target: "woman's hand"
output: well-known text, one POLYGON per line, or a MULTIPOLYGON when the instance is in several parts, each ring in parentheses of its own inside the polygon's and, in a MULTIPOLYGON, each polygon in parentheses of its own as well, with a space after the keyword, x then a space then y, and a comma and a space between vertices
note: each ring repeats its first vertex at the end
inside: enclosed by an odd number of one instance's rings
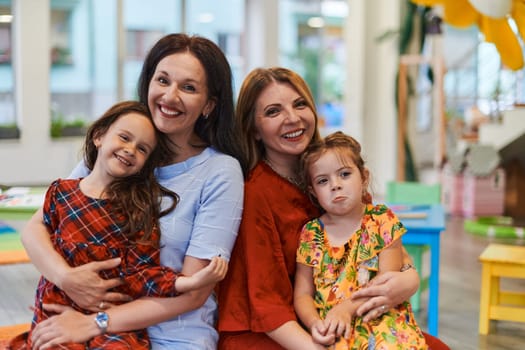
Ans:
POLYGON ((67 306, 55 304, 44 304, 44 309, 49 312, 57 313, 57 315, 51 317, 37 324, 32 333, 31 337, 34 350, 44 350, 60 344, 72 342, 77 343, 85 342, 101 333, 94 321, 94 315, 85 315, 67 306))
POLYGON ((120 258, 116 258, 103 261, 92 262, 76 267, 69 269, 67 273, 63 275, 59 283, 59 287, 78 305, 82 308, 95 312, 103 310, 112 305, 112 303, 132 300, 129 296, 123 294, 107 291, 122 284, 122 281, 118 278, 107 280, 100 277, 99 271, 117 267, 120 263, 120 258))
POLYGON ((367 322, 382 315, 391 308, 396 306, 409 299, 417 290, 419 286, 419 277, 415 269, 410 269, 403 272, 391 271, 383 273, 375 278, 365 287, 354 293, 350 299, 357 301, 363 298, 370 298, 359 306, 356 312, 356 316, 363 316, 363 321, 367 322))

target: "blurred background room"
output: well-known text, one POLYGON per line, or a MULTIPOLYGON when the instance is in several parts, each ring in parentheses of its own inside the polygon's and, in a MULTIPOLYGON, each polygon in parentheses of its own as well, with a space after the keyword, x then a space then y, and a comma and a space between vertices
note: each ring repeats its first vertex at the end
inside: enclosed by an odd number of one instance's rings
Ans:
POLYGON ((67 176, 80 159, 82 141, 88 125, 117 101, 136 98, 136 85, 144 57, 154 42, 167 33, 180 32, 202 35, 218 43, 231 64, 236 93, 247 73, 256 67, 283 66, 295 70, 308 82, 317 103, 322 135, 339 129, 359 139, 372 174, 372 190, 376 200, 398 205, 440 207, 443 223, 438 229, 437 252, 420 242, 411 250, 423 280, 418 297, 416 315, 423 328, 429 330, 429 322, 436 322, 435 334, 453 349, 523 349, 525 334, 525 272, 525 73, 523 61, 525 25, 525 4, 518 0, 105 0, 0 0, 0 281, 0 339, 3 327, 30 322, 34 291, 39 274, 25 257, 17 234, 41 200, 41 191, 55 179, 67 176), (517 294, 512 300, 519 305, 503 312, 486 333, 480 321, 491 309, 483 303, 481 254, 493 243, 521 249, 508 263, 519 271, 500 282, 517 294), (433 300, 437 303, 440 315, 428 313, 433 300), (438 272, 430 268, 433 254, 440 268, 438 272), (428 284, 426 277, 435 278, 439 285, 428 284))

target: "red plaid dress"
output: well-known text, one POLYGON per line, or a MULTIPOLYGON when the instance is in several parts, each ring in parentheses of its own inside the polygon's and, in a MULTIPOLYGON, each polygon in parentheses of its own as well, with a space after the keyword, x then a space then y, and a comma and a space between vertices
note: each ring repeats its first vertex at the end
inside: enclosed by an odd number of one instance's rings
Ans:
MULTIPOLYGON (((120 232, 120 228, 112 215, 110 207, 106 201, 85 196, 80 189, 78 179, 55 180, 46 193, 44 208, 44 222, 48 229, 55 248, 66 260, 70 266, 79 266, 89 262, 105 260, 111 258, 120 257, 122 261, 119 267, 101 272, 101 276, 106 279, 120 277, 124 280, 123 284, 113 290, 137 298, 144 296, 155 297, 171 297, 177 295, 174 284, 178 274, 171 269, 160 265, 160 250, 152 245, 136 243, 129 240, 120 232)), ((149 349, 149 340, 146 329, 135 331, 100 335, 85 343, 79 344, 68 343, 55 348, 60 349, 149 349)), ((42 276, 37 287, 32 329, 38 323, 52 315, 42 309, 42 303, 52 303, 72 306, 76 310, 88 314, 92 312, 80 308, 61 290, 42 276)), ((9 349, 31 349, 30 332, 18 336, 11 341, 9 349)), ((157 230, 151 238, 158 242, 160 232, 157 230)))

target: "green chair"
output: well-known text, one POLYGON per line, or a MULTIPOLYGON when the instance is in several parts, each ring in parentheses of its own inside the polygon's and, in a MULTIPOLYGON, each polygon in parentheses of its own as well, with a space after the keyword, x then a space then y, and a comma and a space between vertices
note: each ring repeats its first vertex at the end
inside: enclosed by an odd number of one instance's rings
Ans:
MULTIPOLYGON (((425 184, 417 182, 401 182, 391 181, 387 183, 386 202, 390 204, 417 205, 428 205, 441 203, 441 184, 425 184)), ((428 276, 423 276, 423 255, 428 250, 428 246, 422 245, 404 245, 408 253, 413 259, 415 268, 417 269, 421 282, 420 287, 410 300, 414 311, 419 311, 421 307, 421 292, 425 291, 428 287, 429 280, 428 276)))
POLYGON ((390 181, 387 185, 386 201, 389 203, 414 205, 437 204, 441 203, 441 184, 425 184, 417 182, 402 182, 390 181))

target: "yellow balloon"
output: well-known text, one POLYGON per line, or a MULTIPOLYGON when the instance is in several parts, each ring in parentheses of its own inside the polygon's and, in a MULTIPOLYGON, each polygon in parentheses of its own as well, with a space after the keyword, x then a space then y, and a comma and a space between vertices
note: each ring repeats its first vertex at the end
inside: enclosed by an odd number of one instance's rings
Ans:
POLYGON ((508 68, 514 70, 518 70, 523 68, 524 63, 522 51, 519 41, 509 24, 506 18, 500 19, 495 19, 484 15, 480 24, 480 30, 484 35, 487 42, 495 43, 494 44, 499 53, 502 64, 508 68))
POLYGON ((503 18, 511 12, 512 0, 469 0, 470 4, 480 13, 485 16, 496 18, 503 18))
POLYGON ((477 22, 480 15, 472 5, 466 0, 444 0, 444 15, 443 20, 453 26, 463 28, 469 27, 477 22))
POLYGON ((512 17, 516 23, 520 37, 525 40, 525 2, 522 0, 411 0, 413 3, 424 6, 441 6, 443 9, 443 18, 444 22, 452 26, 462 28, 477 24, 486 41, 494 44, 500 56, 502 64, 508 68, 514 70, 518 70, 524 67, 524 61, 522 49, 520 42, 508 22, 508 17, 512 17))
POLYGON ((511 12, 511 16, 514 20, 518 28, 518 31, 523 41, 524 39, 525 41, 525 2, 518 0, 514 0, 513 3, 512 11, 511 12))

